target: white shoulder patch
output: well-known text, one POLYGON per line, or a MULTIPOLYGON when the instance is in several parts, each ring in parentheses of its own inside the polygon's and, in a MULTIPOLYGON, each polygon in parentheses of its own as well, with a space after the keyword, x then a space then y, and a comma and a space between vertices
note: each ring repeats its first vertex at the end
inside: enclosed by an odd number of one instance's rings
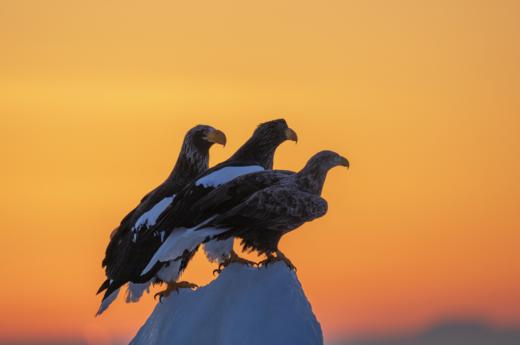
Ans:
POLYGON ((140 216, 133 226, 133 231, 138 231, 142 227, 153 226, 156 222, 159 217, 175 198, 175 195, 170 197, 166 197, 156 204, 149 210, 140 216))
POLYGON ((214 215, 198 225, 191 228, 178 228, 173 230, 152 257, 145 268, 141 273, 142 276, 149 272, 154 267, 157 262, 165 262, 177 259, 179 257, 183 254, 185 250, 192 251, 210 235, 217 235, 220 233, 227 231, 227 229, 216 229, 212 227, 206 227, 204 226, 218 215, 214 215))
POLYGON ((251 173, 265 170, 262 166, 256 165, 250 166, 231 166, 225 167, 215 171, 210 174, 199 179, 194 184, 198 186, 201 185, 204 187, 215 187, 228 182, 239 176, 251 173))

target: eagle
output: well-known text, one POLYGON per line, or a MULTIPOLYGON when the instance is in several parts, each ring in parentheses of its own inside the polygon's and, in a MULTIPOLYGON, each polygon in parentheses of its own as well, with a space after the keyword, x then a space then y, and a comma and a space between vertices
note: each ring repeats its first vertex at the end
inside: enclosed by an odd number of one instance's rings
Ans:
MULTIPOLYGON (((282 236, 308 222, 325 215, 327 211, 327 201, 320 196, 329 169, 338 166, 350 167, 349 160, 332 151, 321 151, 310 158, 304 168, 297 172, 277 170, 255 172, 238 177, 214 189, 192 204, 190 210, 172 224, 175 229, 164 243, 154 255, 144 270, 143 274, 164 262, 179 260, 185 267, 191 256, 181 255, 178 244, 181 242, 194 248, 198 246, 197 241, 225 241, 235 237, 241 239, 244 250, 254 250, 268 257, 259 264, 267 265, 272 262, 282 260, 292 269, 296 269, 289 259, 278 249, 278 243, 282 236)), ((165 295, 160 293, 161 298, 165 295)))
MULTIPOLYGON (((287 122, 283 119, 278 119, 260 124, 249 139, 228 159, 211 168, 196 178, 178 193, 176 198, 162 215, 152 230, 147 233, 150 237, 155 231, 163 239, 169 238, 170 234, 177 224, 191 223, 192 214, 190 210, 192 204, 220 186, 242 175, 262 171, 270 171, 273 167, 274 155, 278 146, 287 140, 297 141, 297 135, 294 130, 288 127, 287 122)), ((168 295, 172 291, 177 291, 179 287, 190 287, 188 286, 179 286, 177 279, 202 242, 198 238, 203 233, 197 233, 197 236, 190 237, 191 232, 186 234, 187 237, 179 236, 170 256, 177 260, 167 260, 156 264, 143 271, 160 246, 143 250, 140 263, 134 266, 135 276, 130 280, 148 282, 152 280, 166 283, 168 288, 157 295, 162 296, 168 295)), ((222 241, 206 241, 204 247, 206 254, 211 261, 218 261, 226 265, 232 262, 238 262, 246 264, 254 264, 256 263, 240 258, 233 250, 233 238, 230 237, 222 241)))
MULTIPOLYGON (((120 287, 128 281, 132 266, 140 257, 140 246, 143 245, 142 238, 148 229, 154 225, 159 217, 176 197, 180 190, 198 176, 208 169, 209 153, 210 147, 216 143, 224 146, 227 138, 223 132, 207 125, 198 125, 189 130, 186 134, 176 163, 170 174, 164 182, 144 196, 138 205, 122 219, 119 226, 112 232, 110 241, 107 247, 105 257, 102 262, 107 278, 99 289, 98 293, 107 290, 97 314, 101 314, 118 295, 120 287)), ((137 301, 148 286, 144 284, 137 284, 129 283, 127 301, 137 301)), ((161 239, 156 235, 151 237, 145 237, 147 246, 156 243, 161 244, 161 239)))

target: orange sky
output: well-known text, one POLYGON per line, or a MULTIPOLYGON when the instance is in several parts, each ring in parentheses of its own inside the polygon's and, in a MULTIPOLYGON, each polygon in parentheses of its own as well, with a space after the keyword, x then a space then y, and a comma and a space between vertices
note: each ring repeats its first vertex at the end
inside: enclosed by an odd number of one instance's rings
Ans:
MULTIPOLYGON (((3 1, 0 7, 0 39, 4 51, 0 56, 0 152, 4 160, 0 175, 1 188, 2 248, 0 252, 0 337, 11 339, 34 338, 84 338, 96 344, 132 336, 154 305, 149 295, 138 305, 115 304, 102 318, 93 318, 100 299, 93 295, 104 277, 100 263, 110 232, 144 194, 168 176, 185 130, 198 123, 210 124, 227 132, 228 146, 212 148, 212 164, 228 157, 249 135, 257 124, 283 115, 300 136, 299 144, 286 143, 279 149, 275 163, 278 168, 299 169, 316 150, 333 149, 350 158, 352 169, 331 171, 323 193, 330 203, 328 215, 286 236, 280 246, 299 268, 298 273, 328 339, 364 333, 409 331, 446 317, 477 317, 498 325, 520 325, 520 259, 519 255, 520 153, 520 3, 516 1, 273 1, 251 2, 94 1, 84 2, 60 1, 3 1)), ((198 283, 211 280, 211 269, 199 256, 186 275, 198 283)))

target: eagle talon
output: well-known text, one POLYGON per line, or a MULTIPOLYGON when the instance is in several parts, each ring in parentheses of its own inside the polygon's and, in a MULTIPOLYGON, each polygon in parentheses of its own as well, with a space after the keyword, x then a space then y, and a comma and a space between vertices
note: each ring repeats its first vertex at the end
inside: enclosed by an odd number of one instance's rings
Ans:
POLYGON ((218 268, 213 270, 213 275, 218 274, 220 274, 222 272, 223 268, 227 267, 226 266, 226 262, 227 260, 223 263, 219 263, 218 268))
POLYGON ((259 262, 257 265, 259 268, 262 267, 266 267, 270 264, 276 261, 278 261, 278 258, 271 254, 268 254, 266 259, 259 262))
POLYGON ((167 294, 166 295, 165 291, 161 291, 163 292, 159 292, 155 294, 154 295, 154 300, 157 300, 157 297, 159 297, 159 303, 162 303, 164 297, 168 297, 166 296, 170 294, 169 293, 167 294))
POLYGON ((276 251, 276 257, 272 254, 268 254, 266 259, 258 263, 258 266, 266 267, 266 268, 271 264, 275 262, 282 261, 286 264, 289 269, 295 271, 296 273, 297 269, 296 266, 280 251, 276 251))
POLYGON ((226 267, 233 263, 237 263, 246 265, 247 266, 258 266, 258 263, 257 263, 253 261, 242 258, 233 250, 230 253, 228 258, 226 258, 223 262, 219 263, 218 268, 213 270, 213 275, 217 274, 216 273, 220 274, 223 270, 226 267))
POLYGON ((248 266, 256 266, 257 264, 256 262, 242 258, 235 254, 237 256, 232 256, 229 260, 229 261, 228 265, 232 263, 237 263, 242 264, 248 266))
POLYGON ((159 296, 159 303, 162 303, 162 300, 166 297, 168 297, 171 293, 173 291, 177 292, 177 294, 180 294, 180 289, 186 289, 184 288, 193 289, 198 288, 198 285, 196 284, 185 281, 180 281, 182 282, 168 282, 167 285, 166 289, 155 294, 154 297, 155 301, 159 296))

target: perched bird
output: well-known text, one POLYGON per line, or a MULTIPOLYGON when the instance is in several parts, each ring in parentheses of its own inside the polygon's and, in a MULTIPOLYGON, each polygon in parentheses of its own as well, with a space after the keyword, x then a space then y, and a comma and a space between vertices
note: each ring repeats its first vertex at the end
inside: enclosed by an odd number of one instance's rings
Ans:
MULTIPOLYGON (((267 122, 259 125, 249 140, 245 143, 227 160, 211 168, 188 185, 178 194, 176 199, 163 214, 154 228, 164 238, 169 238, 169 243, 174 243, 170 255, 173 259, 150 264, 150 259, 154 256, 155 251, 151 252, 140 268, 137 279, 144 280, 157 279, 168 284, 167 289, 157 295, 164 296, 177 289, 175 282, 195 252, 201 242, 198 238, 202 233, 196 233, 187 231, 173 234, 172 231, 177 227, 185 227, 193 223, 192 219, 193 215, 190 211, 191 205, 218 187, 242 175, 272 169, 275 151, 280 144, 287 140, 297 141, 297 135, 287 124, 285 120, 281 119, 267 122)), ((253 262, 240 258, 233 250, 233 239, 230 235, 225 241, 206 241, 204 248, 206 254, 211 261, 215 260, 225 265, 235 262, 254 264, 253 262)))
MULTIPOLYGON (((241 238, 244 250, 254 250, 267 255, 267 259, 260 263, 265 265, 282 259, 290 268, 295 269, 294 265, 278 248, 278 242, 284 234, 299 227, 303 224, 325 215, 327 211, 327 201, 320 197, 328 171, 335 166, 349 167, 349 160, 331 151, 321 151, 310 158, 304 168, 297 173, 277 170, 251 173, 237 178, 215 189, 195 203, 187 217, 193 217, 192 222, 201 222, 188 230, 194 233, 200 233, 199 240, 226 240, 233 237, 241 238)), ((161 262, 175 259, 176 254, 171 247, 174 242, 169 242, 170 238, 174 239, 175 232, 170 236, 156 253, 148 266, 161 262)), ((181 238, 186 230, 179 230, 181 238)))
MULTIPOLYGON (((112 232, 110 241, 102 265, 105 269, 107 279, 101 286, 98 293, 106 290, 102 303, 97 314, 102 313, 118 295, 120 287, 130 280, 133 266, 136 260, 141 259, 140 248, 144 246, 153 246, 155 242, 160 246, 161 240, 158 235, 142 238, 147 229, 155 224, 158 218, 170 204, 180 190, 195 178, 208 169, 209 149, 214 143, 226 145, 226 135, 221 131, 205 125, 198 125, 188 131, 184 138, 183 144, 176 163, 168 178, 161 184, 142 198, 138 206, 125 216, 118 227, 112 232)), ((129 283, 127 301, 137 301, 149 284, 137 284, 129 283)))

